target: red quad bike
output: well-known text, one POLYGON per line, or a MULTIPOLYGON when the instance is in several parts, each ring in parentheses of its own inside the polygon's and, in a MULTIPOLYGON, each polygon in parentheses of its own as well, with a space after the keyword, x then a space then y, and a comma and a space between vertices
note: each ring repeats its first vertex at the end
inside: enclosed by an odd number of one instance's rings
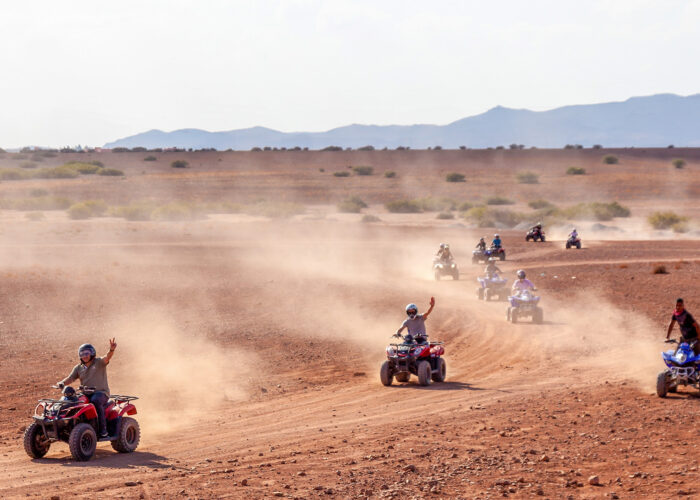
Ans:
POLYGON ((109 441, 114 449, 122 454, 132 452, 137 448, 140 438, 140 430, 137 420, 125 415, 134 415, 138 412, 131 402, 139 398, 132 396, 112 395, 105 408, 108 437, 98 438, 98 422, 97 411, 88 398, 96 389, 81 386, 73 398, 65 396, 59 400, 55 399, 40 399, 35 411, 32 422, 27 428, 24 435, 24 449, 31 458, 41 458, 47 453, 52 442, 61 441, 68 443, 70 451, 74 459, 80 461, 88 461, 93 457, 98 441, 109 441))
POLYGON ((402 343, 389 344, 386 349, 387 359, 382 365, 380 371, 380 379, 383 385, 388 386, 392 384, 394 376, 398 382, 408 382, 411 374, 417 375, 420 386, 428 386, 432 381, 439 382, 444 382, 446 375, 446 364, 442 356, 444 352, 444 342, 434 342, 416 343, 409 334, 402 343))

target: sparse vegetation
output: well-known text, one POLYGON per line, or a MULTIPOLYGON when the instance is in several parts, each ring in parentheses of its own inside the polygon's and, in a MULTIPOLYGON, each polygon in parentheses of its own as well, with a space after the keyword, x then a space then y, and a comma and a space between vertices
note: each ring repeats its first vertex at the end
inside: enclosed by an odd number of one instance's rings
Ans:
POLYGON ((682 159, 678 158, 673 160, 672 161, 673 166, 677 169, 683 169, 686 165, 686 161, 682 159))
POLYGON ((384 173, 384 177, 387 178, 395 178, 396 176, 396 172, 394 171, 385 171, 384 173))
POLYGON ((151 213, 149 217, 153 220, 162 221, 186 221, 199 219, 204 217, 203 211, 194 204, 179 202, 172 202, 155 208, 151 213))
POLYGON ((618 217, 629 217, 631 212, 628 208, 621 205, 616 201, 609 203, 594 202, 592 203, 582 203, 561 209, 557 210, 556 214, 568 219, 587 220, 608 221, 618 217))
POLYGON ((367 176, 372 175, 374 170, 373 167, 369 166, 353 166, 352 168, 353 172, 357 175, 363 176, 367 176))
POLYGON ((619 160, 617 156, 613 155, 605 155, 602 160, 604 164, 608 164, 610 165, 619 163, 619 160))
POLYGON ((580 167, 571 166, 566 170, 566 174, 569 175, 584 175, 586 174, 586 170, 584 168, 580 167))
POLYGON ((156 161, 157 161, 157 157, 152 155, 148 155, 150 156, 146 156, 143 161, 151 162, 156 161))
POLYGON ((30 196, 35 197, 39 197, 48 196, 49 192, 47 190, 39 188, 35 188, 30 191, 30 196))
POLYGON ((333 173, 333 175, 336 177, 348 177, 350 176, 350 172, 346 171, 338 171, 333 173))
POLYGON ((290 202, 278 202, 262 201, 251 205, 249 205, 244 208, 244 212, 250 215, 264 216, 271 218, 287 218, 296 215, 301 214, 305 212, 305 207, 299 204, 290 202))
POLYGON ((479 227, 496 227, 500 226, 510 228, 514 227, 524 219, 523 216, 510 210, 502 209, 494 209, 484 206, 478 206, 469 210, 462 215, 465 219, 474 223, 479 227))
POLYGON ((71 205, 68 210, 68 215, 70 219, 77 220, 83 220, 88 219, 92 217, 92 212, 89 206, 82 202, 71 205))
POLYGON ((655 229, 660 230, 672 228, 675 225, 687 223, 687 217, 681 216, 671 211, 658 211, 649 215, 647 219, 648 223, 655 229))
POLYGON ((426 212, 445 211, 451 211, 456 209, 457 205, 456 201, 446 197, 432 198, 434 197, 426 197, 415 200, 419 205, 422 210, 426 212))
POLYGON ((151 215, 155 207, 153 203, 139 202, 134 202, 126 206, 111 207, 107 214, 117 217, 123 218, 130 221, 146 221, 151 220, 151 215))
POLYGON ((662 265, 658 264, 653 267, 652 272, 654 274, 668 274, 668 272, 665 266, 666 265, 662 265))
POLYGON ((528 201, 528 206, 533 209, 537 210, 544 209, 554 208, 554 205, 548 201, 543 199, 536 199, 538 200, 533 200, 529 202, 528 201))
POLYGON ((380 222, 381 220, 380 218, 375 215, 370 214, 366 214, 362 216, 361 222, 365 223, 369 223, 380 222))
POLYGON ((493 196, 486 198, 486 200, 485 201, 487 205, 511 205, 515 204, 515 201, 509 199, 504 197, 498 196, 493 196))
POLYGON ((25 162, 21 162, 19 166, 24 169, 33 169, 37 167, 37 165, 35 162, 29 161, 23 161, 25 162))
POLYGON ((4 209, 24 211, 37 211, 60 210, 65 210, 74 203, 66 197, 46 196, 37 196, 29 198, 10 198, 0 199, 0 208, 4 209))
POLYGON ((367 208, 368 205, 360 198, 356 196, 353 196, 337 204, 337 208, 339 212, 344 213, 360 213, 363 208, 367 208))
POLYGON ((322 151, 326 151, 335 152, 342 151, 343 149, 342 147, 338 146, 328 146, 320 150, 322 151))
POLYGON ((448 212, 440 212, 436 217, 437 219, 444 220, 454 219, 454 215, 452 213, 448 212))
POLYGON ((171 167, 174 168, 187 168, 189 164, 187 161, 183 160, 176 160, 172 162, 171 163, 171 167))
POLYGON ((101 167, 92 163, 71 162, 64 164, 64 167, 75 170, 77 172, 84 175, 89 175, 97 173, 101 168, 101 167))
POLYGON ((421 204, 417 200, 401 199, 397 200, 391 201, 385 204, 385 208, 392 213, 418 213, 422 212, 421 204))
POLYGON ((45 219, 45 216, 43 212, 28 212, 24 215, 26 219, 32 221, 40 221, 45 219))
POLYGON ((446 176, 446 181, 449 182, 465 182, 466 178, 464 174, 456 173, 452 172, 454 173, 448 173, 446 176))
POLYGON ((533 172, 527 171, 517 172, 516 177, 518 183, 525 184, 539 184, 539 175, 533 172))
POLYGON ((468 202, 463 202, 457 206, 457 210, 461 212, 463 212, 467 211, 472 208, 473 208, 474 205, 472 203, 468 202))
POLYGON ((103 176, 124 176, 124 172, 118 169, 114 168, 101 168, 97 173, 98 175, 103 176))

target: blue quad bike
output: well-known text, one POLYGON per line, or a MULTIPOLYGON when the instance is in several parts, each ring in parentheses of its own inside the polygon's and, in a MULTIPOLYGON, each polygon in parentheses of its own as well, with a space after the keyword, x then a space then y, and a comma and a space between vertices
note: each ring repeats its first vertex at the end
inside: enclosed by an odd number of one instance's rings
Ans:
POLYGON ((694 355, 694 347, 698 340, 691 342, 680 342, 674 339, 670 339, 665 342, 670 343, 679 344, 675 350, 669 350, 662 353, 663 360, 667 367, 665 370, 658 374, 656 388, 658 397, 665 398, 668 392, 675 393, 680 385, 690 386, 700 390, 700 356, 694 355))
POLYGON ((479 300, 484 300, 489 301, 497 296, 501 300, 507 299, 508 291, 506 287, 507 279, 499 277, 495 272, 494 274, 476 278, 479 285, 477 289, 477 296, 479 300))
POLYGON ((509 303, 510 304, 507 310, 507 320, 512 323, 516 323, 520 319, 524 317, 530 317, 533 323, 540 324, 543 322, 543 311, 539 304, 540 297, 533 294, 528 290, 524 290, 518 294, 508 297, 509 303))

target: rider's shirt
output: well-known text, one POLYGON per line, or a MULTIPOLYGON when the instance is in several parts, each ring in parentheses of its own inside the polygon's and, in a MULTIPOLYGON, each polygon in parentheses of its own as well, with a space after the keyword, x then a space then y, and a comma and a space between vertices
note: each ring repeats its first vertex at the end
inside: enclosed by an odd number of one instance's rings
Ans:
POLYGON ((685 310, 680 314, 673 313, 672 318, 674 320, 678 323, 682 334, 684 338, 689 339, 694 339, 698 336, 694 325, 695 321, 692 315, 686 310, 685 310))
POLYGON ((494 239, 492 242, 492 246, 497 247, 495 248, 500 248, 501 244, 501 240, 499 237, 498 239, 494 239))
POLYGON ((402 327, 406 327, 408 329, 408 333, 413 336, 427 336, 425 325, 425 321, 422 314, 418 314, 414 319, 408 318, 403 322, 402 327))
POLYGON ((81 385, 88 387, 94 387, 96 391, 100 391, 105 392, 108 396, 110 393, 107 378, 107 365, 102 358, 96 357, 93 362, 89 367, 81 363, 75 366, 70 375, 63 381, 67 385, 79 378, 81 385))
POLYGON ((516 280, 514 283, 512 288, 513 290, 522 291, 530 289, 534 289, 534 284, 528 279, 525 279, 521 280, 516 280))

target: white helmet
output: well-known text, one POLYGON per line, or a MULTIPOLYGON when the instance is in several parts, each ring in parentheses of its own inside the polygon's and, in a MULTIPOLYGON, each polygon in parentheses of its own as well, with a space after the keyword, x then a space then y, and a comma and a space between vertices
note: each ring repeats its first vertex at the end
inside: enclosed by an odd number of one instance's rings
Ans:
POLYGON ((518 270, 516 274, 516 276, 520 279, 524 279, 526 276, 526 274, 524 270, 518 270))
POLYGON ((412 319, 413 319, 417 316, 418 312, 418 308, 417 307, 414 303, 411 303, 406 306, 405 311, 406 309, 406 314, 412 319))
POLYGON ((495 239, 496 238, 499 238, 500 237, 499 234, 494 234, 495 239))
POLYGON ((440 249, 444 249, 446 246, 446 244, 444 243, 442 243, 439 245, 440 249))

